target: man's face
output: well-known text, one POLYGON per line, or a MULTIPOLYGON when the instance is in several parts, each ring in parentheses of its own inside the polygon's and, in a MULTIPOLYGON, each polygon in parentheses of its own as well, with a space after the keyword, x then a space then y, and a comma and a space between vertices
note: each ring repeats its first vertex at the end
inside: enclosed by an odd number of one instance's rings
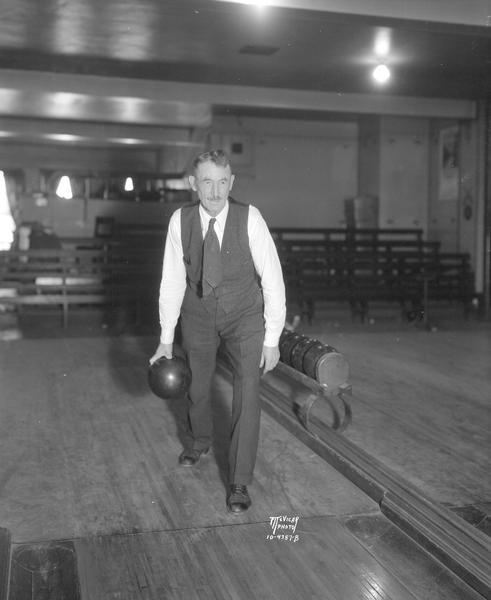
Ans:
POLYGON ((191 188, 196 192, 203 207, 211 216, 216 217, 221 211, 225 205, 234 181, 234 176, 231 172, 230 166, 220 166, 210 161, 199 164, 195 174, 189 177, 191 188))

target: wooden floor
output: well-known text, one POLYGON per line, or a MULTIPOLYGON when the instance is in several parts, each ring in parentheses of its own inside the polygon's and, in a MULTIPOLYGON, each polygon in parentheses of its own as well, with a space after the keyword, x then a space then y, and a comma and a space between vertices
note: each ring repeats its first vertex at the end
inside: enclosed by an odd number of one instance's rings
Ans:
MULTIPOLYGON (((230 412, 230 384, 218 375, 215 381, 215 442, 213 452, 195 470, 177 467, 184 415, 180 403, 165 403, 151 395, 146 384, 146 365, 157 339, 139 335, 97 335, 107 330, 83 329, 63 332, 50 329, 51 336, 0 341, 0 527, 9 532, 11 545, 10 586, 3 596, 7 600, 30 598, 133 599, 241 599, 417 600, 475 600, 483 598, 428 555, 384 516, 375 502, 263 412, 259 456, 251 493, 254 505, 244 516, 230 516, 225 509, 227 422, 230 412), (295 528, 273 531, 271 518, 284 516, 296 523, 295 528), (286 538, 271 537, 284 530, 286 538)), ((438 500, 452 507, 490 507, 491 497, 489 419, 491 334, 489 327, 463 327, 430 333, 413 328, 334 327, 328 320, 317 333, 348 356, 351 368, 353 423, 343 434, 438 500)))
POLYGON ((353 422, 345 434, 347 438, 406 478, 436 501, 452 507, 487 504, 487 511, 491 515, 491 323, 442 320, 441 327, 432 332, 420 327, 388 322, 360 327, 334 327, 328 321, 321 330, 314 325, 307 328, 310 335, 332 345, 347 358, 351 368, 353 422))

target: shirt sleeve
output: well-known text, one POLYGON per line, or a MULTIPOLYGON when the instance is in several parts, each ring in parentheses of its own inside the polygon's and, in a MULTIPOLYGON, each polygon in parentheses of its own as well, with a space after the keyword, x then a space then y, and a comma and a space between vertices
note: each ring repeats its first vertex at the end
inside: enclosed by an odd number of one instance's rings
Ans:
POLYGON ((169 223, 165 246, 159 297, 159 313, 161 329, 160 343, 173 344, 175 328, 179 317, 186 286, 186 272, 184 263, 181 237, 180 208, 172 214, 169 223))
POLYGON ((280 262, 273 239, 266 223, 258 209, 249 205, 248 233, 251 252, 256 271, 260 277, 264 300, 265 337, 264 345, 273 347, 278 345, 279 339, 285 324, 286 312, 285 286, 280 262))

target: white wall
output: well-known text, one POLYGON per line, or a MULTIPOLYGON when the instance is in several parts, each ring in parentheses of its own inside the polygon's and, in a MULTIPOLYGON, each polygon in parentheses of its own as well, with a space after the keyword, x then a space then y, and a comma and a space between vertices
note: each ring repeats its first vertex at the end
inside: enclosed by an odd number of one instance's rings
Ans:
POLYGON ((222 117, 214 120, 210 144, 226 147, 236 141, 243 142, 243 155, 236 155, 232 152, 233 167, 236 174, 236 181, 232 195, 238 199, 253 204, 258 207, 270 226, 299 227, 344 227, 344 199, 355 195, 357 190, 357 124, 347 122, 331 122, 250 118, 232 118, 222 117))
POLYGON ((381 117, 380 152, 381 159, 380 182, 379 226, 383 228, 420 228, 426 231, 429 196, 429 123, 427 119, 381 117))

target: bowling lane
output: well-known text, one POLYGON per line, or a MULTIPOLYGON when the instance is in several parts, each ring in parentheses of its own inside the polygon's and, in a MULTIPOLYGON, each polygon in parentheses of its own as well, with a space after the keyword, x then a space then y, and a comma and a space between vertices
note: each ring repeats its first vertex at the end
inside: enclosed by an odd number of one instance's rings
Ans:
POLYGON ((489 469, 489 457, 491 453, 491 423, 490 400, 491 378, 491 328, 484 326, 455 330, 441 330, 435 333, 413 329, 385 332, 371 332, 369 325, 361 331, 324 333, 314 330, 310 334, 336 347, 349 361, 351 370, 353 423, 345 433, 347 438, 397 472, 401 473, 434 500, 448 505, 459 506, 491 502, 491 475, 489 469))
MULTIPOLYGON (((15 541, 56 539, 103 534, 229 525, 232 521, 225 508, 226 422, 229 416, 229 386, 217 377, 215 410, 216 440, 212 455, 204 458, 198 470, 178 468, 176 459, 181 450, 180 434, 185 415, 178 402, 166 403, 151 394, 146 381, 146 365, 153 346, 143 338, 106 338, 14 341, 0 345, 2 389, 1 394, 0 449, 3 459, 0 466, 0 502, 1 526, 9 528, 15 541)), ((244 517, 233 517, 233 523, 264 521, 277 514, 298 514, 304 517, 323 515, 370 513, 378 509, 363 493, 265 415, 261 431, 261 452, 258 458, 255 482, 251 489, 254 505, 244 517)))
POLYGON ((32 569, 33 556, 43 557, 42 571, 62 572, 59 583, 76 577, 81 600, 153 598, 157 599, 292 599, 305 598, 403 600, 476 600, 482 598, 414 544, 381 514, 373 501, 264 413, 255 482, 251 487, 254 506, 240 518, 226 513, 224 478, 226 432, 223 423, 229 415, 230 385, 218 376, 215 385, 215 421, 217 429, 215 451, 194 470, 176 467, 183 413, 178 403, 166 403, 151 395, 146 384, 146 362, 155 341, 143 338, 106 338, 14 341, 0 344, 1 394, 0 452, 3 458, 0 468, 0 526, 11 531, 13 556, 10 600, 21 598, 22 574, 32 569), (45 559, 52 547, 72 557, 58 564, 48 564, 45 559), (272 517, 284 518, 282 524, 294 523, 296 529, 273 529, 272 517))
POLYGON ((481 596, 458 581, 411 542, 382 516, 366 515, 352 518, 314 517, 300 519, 296 530, 297 542, 268 539, 272 528, 266 523, 253 523, 126 536, 103 536, 75 541, 83 598, 117 598, 122 600, 140 598, 187 600, 297 600, 301 599, 338 600, 483 600, 481 596))

